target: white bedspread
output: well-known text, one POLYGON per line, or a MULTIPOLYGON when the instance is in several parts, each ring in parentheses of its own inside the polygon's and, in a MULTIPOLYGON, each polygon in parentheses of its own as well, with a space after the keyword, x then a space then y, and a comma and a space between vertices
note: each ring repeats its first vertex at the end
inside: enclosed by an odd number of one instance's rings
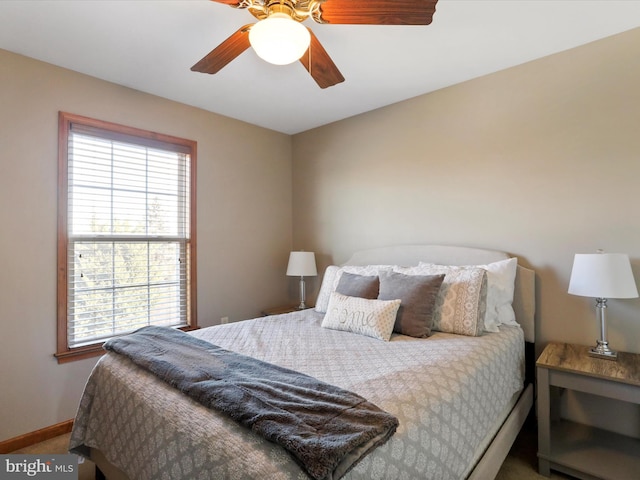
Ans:
MULTIPOLYGON (((462 479, 472 470, 478 449, 514 393, 522 389, 524 366, 524 337, 520 327, 501 327, 501 332, 475 337, 438 333, 424 340, 395 335, 387 342, 351 333, 320 328, 322 316, 311 309, 293 314, 268 317, 198 330, 192 334, 225 348, 308 374, 361 395, 399 419, 400 425, 392 439, 369 455, 343 478, 350 479, 462 479)), ((238 426, 231 420, 201 406, 116 354, 109 353, 98 362, 87 384, 78 412, 71 441, 71 448, 99 448, 109 460, 134 480, 157 479, 261 479, 304 479, 308 478, 283 449, 238 426)))

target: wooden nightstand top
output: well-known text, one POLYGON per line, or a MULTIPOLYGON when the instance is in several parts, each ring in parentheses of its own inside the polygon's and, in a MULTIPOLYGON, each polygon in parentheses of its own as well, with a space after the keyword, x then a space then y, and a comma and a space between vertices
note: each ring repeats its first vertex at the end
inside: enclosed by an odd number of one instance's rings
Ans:
POLYGON ((636 354, 624 352, 619 352, 617 361, 592 357, 588 355, 590 347, 565 343, 549 343, 538 359, 535 366, 549 369, 577 373, 608 380, 640 386, 640 354, 636 354))
MULTIPOLYGON (((284 305, 286 306, 281 306, 269 308, 262 310, 262 315, 264 316, 277 315, 289 313, 299 311, 298 305, 284 305)), ((314 307, 308 306, 306 308, 312 308, 314 307)))

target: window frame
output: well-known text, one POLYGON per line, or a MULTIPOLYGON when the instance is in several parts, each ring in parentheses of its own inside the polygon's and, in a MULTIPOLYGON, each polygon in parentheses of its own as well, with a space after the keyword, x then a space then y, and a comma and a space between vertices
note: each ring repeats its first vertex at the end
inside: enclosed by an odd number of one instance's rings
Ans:
POLYGON ((58 117, 58 193, 57 246, 57 347, 55 355, 59 364, 104 354, 103 341, 71 348, 68 343, 68 270, 69 234, 68 229, 69 213, 68 142, 73 124, 85 127, 96 128, 109 133, 112 140, 124 136, 142 146, 157 148, 159 144, 175 145, 187 150, 190 158, 190 186, 189 199, 190 203, 189 220, 190 235, 187 241, 189 245, 187 287, 187 325, 179 328, 185 331, 197 329, 197 289, 196 192, 197 142, 176 137, 60 111, 58 117))

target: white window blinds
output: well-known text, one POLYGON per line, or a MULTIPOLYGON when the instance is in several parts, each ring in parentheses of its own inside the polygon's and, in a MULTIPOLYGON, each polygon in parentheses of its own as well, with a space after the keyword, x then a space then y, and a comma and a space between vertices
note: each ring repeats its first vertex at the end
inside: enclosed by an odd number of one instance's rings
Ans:
POLYGON ((100 342, 110 337, 129 332, 146 325, 185 326, 189 324, 190 240, 190 156, 187 149, 180 145, 145 139, 80 124, 72 124, 68 134, 67 159, 68 196, 67 203, 67 340, 69 348, 100 342))

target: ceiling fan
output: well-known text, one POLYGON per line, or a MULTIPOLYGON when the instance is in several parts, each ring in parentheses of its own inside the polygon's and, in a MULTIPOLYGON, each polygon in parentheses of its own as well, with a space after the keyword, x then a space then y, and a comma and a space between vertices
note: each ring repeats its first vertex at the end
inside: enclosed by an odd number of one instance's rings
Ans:
POLYGON ((246 9, 259 21, 256 23, 243 26, 192 67, 192 71, 212 74, 216 73, 251 46, 260 57, 271 63, 282 65, 299 60, 322 89, 343 82, 344 78, 313 32, 300 23, 311 17, 315 22, 323 24, 398 25, 427 25, 431 23, 437 0, 211 0, 240 9, 246 9))

